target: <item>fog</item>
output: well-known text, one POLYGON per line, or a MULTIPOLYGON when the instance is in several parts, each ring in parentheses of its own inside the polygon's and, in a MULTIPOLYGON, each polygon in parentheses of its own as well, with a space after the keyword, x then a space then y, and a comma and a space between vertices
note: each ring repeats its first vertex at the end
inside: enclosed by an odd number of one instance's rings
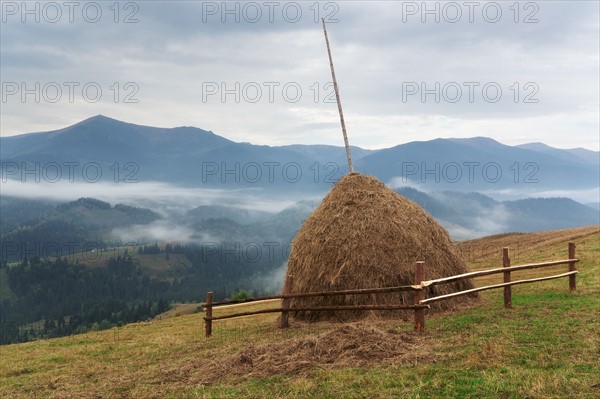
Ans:
POLYGON ((214 241, 214 237, 198 233, 186 226, 178 225, 167 220, 159 220, 146 225, 137 225, 121 228, 113 229, 110 234, 110 239, 120 242, 137 242, 141 243, 164 242, 175 242, 183 244, 202 242, 214 241))
POLYGON ((446 220, 440 219, 438 221, 448 232, 453 240, 461 241, 492 235, 509 231, 508 224, 508 220, 510 215, 502 205, 490 210, 479 213, 469 220, 469 223, 460 225, 446 220))
MULTIPOLYGON (((560 197, 569 198, 581 203, 591 203, 600 201, 600 187, 577 190, 536 190, 534 184, 530 187, 521 184, 516 188, 490 189, 482 189, 478 187, 474 187, 469 191, 478 192, 491 198, 497 201, 507 201, 531 198, 553 198, 560 197)), ((445 188, 436 188, 431 184, 425 184, 400 176, 391 178, 387 184, 391 189, 399 189, 403 187, 409 187, 425 193, 431 193, 448 190, 445 188)))
POLYGON ((276 198, 258 189, 224 189, 186 188, 161 182, 111 183, 59 182, 55 183, 43 182, 24 182, 8 179, 2 183, 1 195, 31 199, 57 201, 72 201, 84 197, 90 197, 102 200, 114 205, 118 203, 139 207, 149 208, 165 216, 169 214, 181 214, 196 207, 204 205, 218 205, 249 210, 276 213, 294 204, 299 199, 295 198, 286 198, 280 195, 276 198))
POLYGON ((280 292, 284 282, 285 276, 287 269, 287 261, 282 263, 279 267, 273 270, 267 274, 254 278, 251 285, 256 288, 261 289, 267 292, 275 293, 280 292))
POLYGON ((481 193, 497 200, 516 200, 526 198, 547 198, 562 197, 569 198, 584 204, 598 202, 600 201, 600 187, 595 188, 579 190, 554 190, 536 191, 534 190, 528 191, 512 189, 498 190, 482 191, 481 193))

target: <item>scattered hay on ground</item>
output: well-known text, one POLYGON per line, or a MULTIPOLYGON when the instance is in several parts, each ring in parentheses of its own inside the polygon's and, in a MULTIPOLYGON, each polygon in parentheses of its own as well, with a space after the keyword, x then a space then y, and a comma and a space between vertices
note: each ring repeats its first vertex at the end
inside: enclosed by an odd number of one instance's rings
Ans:
POLYGON ((353 323, 343 325, 322 334, 286 340, 271 344, 253 345, 243 349, 234 354, 210 361, 196 360, 186 366, 176 369, 164 370, 161 381, 176 381, 187 384, 206 384, 241 381, 250 378, 262 379, 276 375, 306 375, 317 369, 326 369, 364 367, 375 365, 398 365, 403 364, 430 363, 439 361, 442 357, 424 336, 411 332, 383 327, 370 326, 363 323, 353 323))

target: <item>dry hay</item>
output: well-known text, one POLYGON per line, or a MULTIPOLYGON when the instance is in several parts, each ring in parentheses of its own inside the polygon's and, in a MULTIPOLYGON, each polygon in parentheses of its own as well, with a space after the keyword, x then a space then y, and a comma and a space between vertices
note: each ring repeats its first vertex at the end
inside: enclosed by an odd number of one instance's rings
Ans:
POLYGON ((438 349, 422 335, 417 333, 353 323, 344 325, 315 336, 308 336, 257 346, 252 345, 233 354, 208 362, 204 360, 195 360, 183 367, 163 370, 160 377, 162 384, 166 381, 187 384, 206 384, 232 382, 253 378, 262 379, 277 375, 287 375, 304 376, 316 369, 327 369, 365 367, 376 365, 391 365, 439 362, 443 358, 438 349))
MULTIPOLYGON (((287 274, 293 276, 292 292, 311 292, 410 285, 414 283, 414 262, 425 261, 425 279, 439 278, 468 272, 467 266, 453 245, 447 232, 417 204, 401 196, 373 177, 355 173, 342 177, 305 222, 294 239, 288 262, 287 274)), ((400 293, 299 298, 291 299, 290 307, 340 305, 375 304, 388 305, 413 303, 413 291, 404 291, 400 293)), ((317 312, 295 312, 292 316, 305 321, 355 319, 369 315, 401 317, 408 315, 406 311, 359 311, 317 312)), ((430 287, 427 292, 428 297, 474 288, 470 279, 457 282, 430 287)), ((440 301, 431 305, 431 310, 450 309, 458 302, 465 301, 467 297, 460 297, 454 300, 440 301)))

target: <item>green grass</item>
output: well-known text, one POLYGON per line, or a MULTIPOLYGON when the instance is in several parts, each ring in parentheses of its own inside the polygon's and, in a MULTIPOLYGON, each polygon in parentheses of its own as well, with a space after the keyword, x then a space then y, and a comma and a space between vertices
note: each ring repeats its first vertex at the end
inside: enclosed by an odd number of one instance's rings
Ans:
MULTIPOLYGON (((404 364, 346 368, 318 368, 301 375, 273 375, 267 378, 228 378, 211 385, 202 385, 181 371, 198 362, 219 362, 249 345, 268 345, 331 329, 332 325, 322 324, 309 329, 294 327, 286 331, 276 330, 274 314, 215 322, 215 336, 209 340, 203 337, 202 314, 191 314, 70 337, 0 347, 0 397, 23 398, 94 398, 98 397, 131 398, 472 398, 540 399, 599 398, 600 394, 600 360, 600 233, 582 234, 580 229, 567 234, 558 232, 542 239, 533 235, 520 235, 518 240, 534 239, 538 242, 522 252, 520 261, 526 262, 554 259, 565 250, 567 240, 576 240, 580 259, 577 292, 568 292, 568 280, 561 279, 513 287, 513 309, 503 308, 502 290, 485 291, 476 305, 460 312, 428 315, 426 321, 427 330, 419 342, 434 356, 404 364)), ((498 266, 498 257, 482 257, 471 261, 471 266, 478 269, 498 266)), ((391 320, 388 327, 412 330, 411 323, 391 320)), ((514 236, 489 237, 488 244, 501 244, 514 236)))

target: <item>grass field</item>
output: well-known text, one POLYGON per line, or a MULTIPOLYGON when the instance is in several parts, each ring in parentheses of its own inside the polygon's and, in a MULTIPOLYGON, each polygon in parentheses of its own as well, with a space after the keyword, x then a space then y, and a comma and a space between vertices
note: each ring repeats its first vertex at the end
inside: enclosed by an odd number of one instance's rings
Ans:
MULTIPOLYGON (((0 398, 387 398, 599 398, 600 392, 600 235, 598 226, 552 232, 502 235, 461 243, 459 247, 473 270, 501 266, 501 247, 510 245, 513 264, 566 258, 568 241, 577 243, 578 270, 577 291, 569 293, 567 278, 513 287, 513 309, 503 309, 501 290, 484 291, 475 305, 459 311, 427 316, 425 334, 414 334, 410 321, 378 320, 373 323, 383 331, 390 331, 410 350, 401 356, 379 362, 374 357, 363 364, 327 362, 329 348, 319 346, 318 337, 342 331, 337 323, 302 324, 292 321, 292 328, 283 331, 275 328, 276 314, 271 314, 215 322, 214 337, 204 339, 202 314, 183 314, 109 330, 62 338, 0 347, 0 398), (317 346, 308 351, 316 356, 293 373, 286 366, 265 376, 257 368, 262 356, 276 360, 281 350, 312 342, 317 346), (246 358, 238 353, 260 353, 254 361, 246 359, 244 368, 232 361, 246 358), (256 352, 242 352, 253 347, 256 352), (232 363, 237 367, 227 372, 232 363)), ((514 273, 514 279, 567 270, 565 264, 542 272, 538 269, 514 273)), ((502 276, 497 275, 475 280, 479 285, 499 282, 502 276)), ((249 309, 268 306, 269 303, 248 305, 249 309)), ((215 314, 234 311, 238 308, 215 310, 215 314)), ((361 328, 365 322, 353 323, 361 328)), ((361 348, 347 347, 355 352, 361 348)))

